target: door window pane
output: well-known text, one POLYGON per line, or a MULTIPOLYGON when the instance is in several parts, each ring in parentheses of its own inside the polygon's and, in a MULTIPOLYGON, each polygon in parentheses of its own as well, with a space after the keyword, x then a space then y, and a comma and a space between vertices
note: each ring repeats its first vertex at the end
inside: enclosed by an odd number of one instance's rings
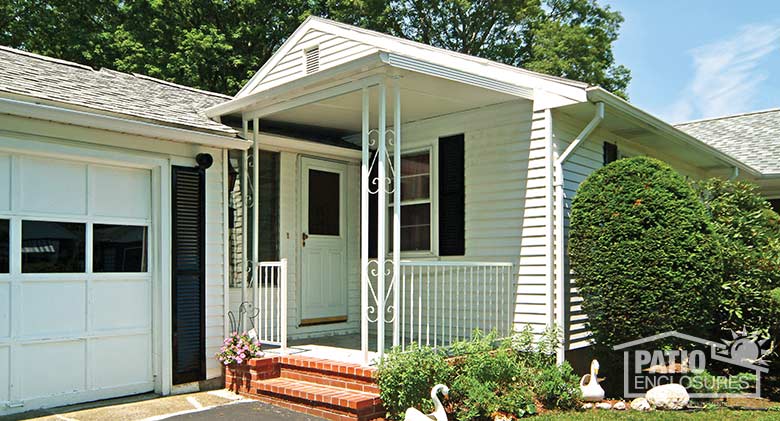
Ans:
POLYGON ((62 273, 85 272, 85 223, 70 223, 46 221, 22 221, 22 273, 62 273))
POLYGON ((0 220, 0 273, 9 273, 9 220, 0 220))
POLYGON ((97 224, 93 225, 93 272, 147 272, 147 227, 138 226, 108 225, 97 224))
POLYGON ((321 171, 313 169, 309 171, 308 215, 309 235, 332 235, 336 236, 340 234, 340 173, 321 171))

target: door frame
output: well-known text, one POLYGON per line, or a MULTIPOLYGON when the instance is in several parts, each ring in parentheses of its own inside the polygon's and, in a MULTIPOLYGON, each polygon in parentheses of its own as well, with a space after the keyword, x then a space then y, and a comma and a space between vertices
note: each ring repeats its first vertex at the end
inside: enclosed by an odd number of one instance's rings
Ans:
POLYGON ((298 284, 298 290, 296 294, 297 306, 298 327, 312 327, 327 324, 342 324, 348 322, 349 306, 349 297, 348 270, 349 258, 348 253, 349 247, 348 243, 349 233, 348 221, 346 216, 349 202, 348 191, 348 162, 339 160, 300 154, 298 158, 298 166, 297 175, 299 179, 297 185, 298 193, 298 211, 296 215, 297 237, 293 239, 296 245, 298 284), (345 300, 344 313, 348 319, 303 324, 303 297, 304 265, 303 248, 301 244, 301 237, 304 232, 304 216, 308 210, 308 206, 304 206, 306 202, 304 185, 308 180, 304 171, 311 168, 331 172, 337 172, 341 174, 339 182, 340 186, 341 198, 339 207, 340 229, 340 236, 344 242, 344 273, 345 279, 344 292, 345 300), (306 160, 315 163, 307 165, 306 160), (333 169, 336 165, 339 169, 333 169))

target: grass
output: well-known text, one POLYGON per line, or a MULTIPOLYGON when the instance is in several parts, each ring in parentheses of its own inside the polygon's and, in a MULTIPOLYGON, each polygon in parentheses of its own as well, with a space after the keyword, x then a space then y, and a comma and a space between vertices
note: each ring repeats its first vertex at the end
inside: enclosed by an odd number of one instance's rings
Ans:
POLYGON ((636 411, 594 410, 574 412, 549 413, 529 418, 535 421, 566 421, 570 420, 579 421, 609 421, 613 420, 670 421, 684 420, 701 421, 710 420, 749 421, 780 420, 780 411, 760 411, 738 410, 719 409, 691 412, 667 411, 657 411, 641 413, 636 411))

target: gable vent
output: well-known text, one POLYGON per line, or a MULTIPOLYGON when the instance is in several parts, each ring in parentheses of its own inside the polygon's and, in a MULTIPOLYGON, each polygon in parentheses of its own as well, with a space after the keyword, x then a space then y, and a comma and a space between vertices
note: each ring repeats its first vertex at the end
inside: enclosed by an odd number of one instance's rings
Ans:
POLYGON ((311 74, 318 71, 320 67, 319 58, 319 45, 308 49, 304 51, 305 59, 305 68, 306 74, 311 74))

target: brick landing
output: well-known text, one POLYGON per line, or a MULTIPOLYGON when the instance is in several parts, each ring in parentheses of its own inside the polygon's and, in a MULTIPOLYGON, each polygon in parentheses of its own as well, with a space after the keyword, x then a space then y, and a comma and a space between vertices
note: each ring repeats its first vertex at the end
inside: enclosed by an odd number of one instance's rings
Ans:
POLYGON ((241 366, 231 366, 226 372, 226 388, 247 397, 282 407, 335 421, 357 420, 362 421, 383 420, 385 412, 380 401, 375 377, 376 369, 353 364, 302 356, 274 356, 258 359, 254 359, 241 366))

